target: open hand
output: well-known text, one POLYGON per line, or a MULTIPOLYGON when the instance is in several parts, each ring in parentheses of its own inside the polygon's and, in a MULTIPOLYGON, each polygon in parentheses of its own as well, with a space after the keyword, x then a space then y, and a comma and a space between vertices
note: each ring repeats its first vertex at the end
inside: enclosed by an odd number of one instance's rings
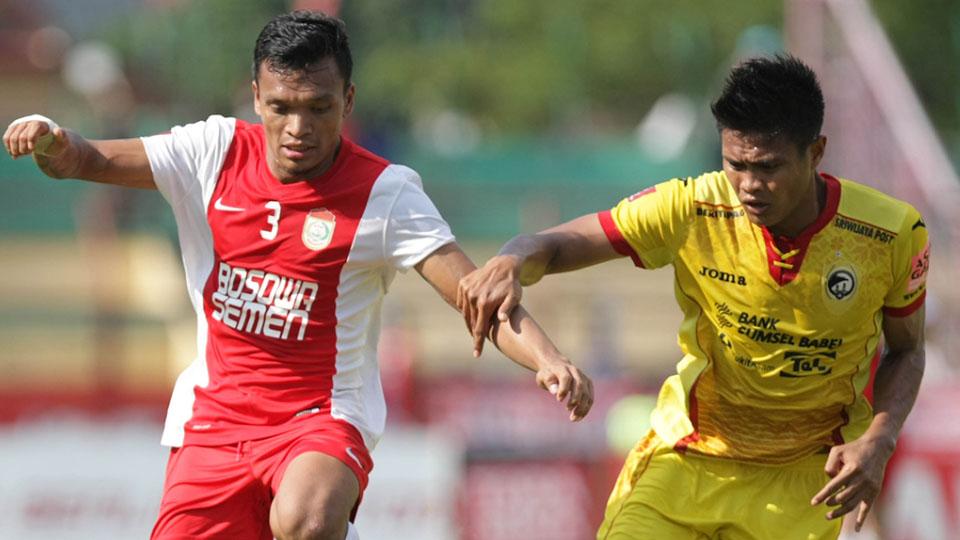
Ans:
POLYGON ((484 342, 490 331, 494 315, 502 322, 508 321, 513 309, 521 302, 522 290, 516 268, 516 258, 511 256, 498 256, 493 258, 482 267, 466 275, 459 281, 457 295, 457 306, 463 315, 467 328, 474 340, 474 356, 479 356, 482 351, 484 342))
POLYGON ((887 463, 895 447, 894 441, 890 438, 874 438, 866 435, 849 443, 832 447, 824 471, 832 478, 811 500, 812 506, 825 502, 829 506, 837 506, 826 514, 827 519, 836 519, 858 508, 855 527, 858 532, 862 526, 880 491, 887 463))

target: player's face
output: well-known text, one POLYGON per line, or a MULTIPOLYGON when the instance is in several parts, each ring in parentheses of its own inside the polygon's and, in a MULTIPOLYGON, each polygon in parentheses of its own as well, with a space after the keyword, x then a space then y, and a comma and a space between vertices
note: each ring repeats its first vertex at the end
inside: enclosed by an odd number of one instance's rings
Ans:
POLYGON ((346 85, 333 57, 327 57, 300 71, 278 73, 261 64, 257 80, 253 82, 255 110, 262 120, 266 136, 268 165, 271 171, 283 183, 316 177, 326 171, 334 161, 339 145, 343 122, 352 111, 355 89, 353 85, 346 85))
POLYGON ((766 227, 776 234, 795 236, 816 219, 819 209, 817 189, 818 183, 816 169, 822 157, 826 139, 822 136, 802 150, 786 137, 746 133, 724 128, 721 132, 723 167, 750 221, 766 227))

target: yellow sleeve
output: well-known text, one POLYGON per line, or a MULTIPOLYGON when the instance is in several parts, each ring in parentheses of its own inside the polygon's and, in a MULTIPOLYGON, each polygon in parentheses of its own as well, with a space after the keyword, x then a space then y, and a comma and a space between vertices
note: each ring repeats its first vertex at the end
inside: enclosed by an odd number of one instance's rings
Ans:
POLYGON ((672 262, 685 236, 694 201, 694 178, 670 180, 646 189, 623 200, 612 209, 598 214, 602 226, 615 250, 622 254, 631 256, 637 266, 645 268, 657 268, 672 262))
POLYGON ((894 283, 884 300, 884 313, 893 316, 908 316, 922 306, 925 298, 927 273, 929 269, 929 245, 927 228, 919 213, 911 206, 895 240, 893 263, 894 283))

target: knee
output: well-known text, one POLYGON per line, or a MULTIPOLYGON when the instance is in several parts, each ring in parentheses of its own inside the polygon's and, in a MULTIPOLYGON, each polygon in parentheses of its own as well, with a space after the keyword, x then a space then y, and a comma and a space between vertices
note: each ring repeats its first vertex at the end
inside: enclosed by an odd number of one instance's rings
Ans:
POLYGON ((347 524, 345 520, 322 509, 308 509, 303 507, 276 505, 271 513, 270 523, 273 535, 279 540, 344 540, 347 532, 347 524))

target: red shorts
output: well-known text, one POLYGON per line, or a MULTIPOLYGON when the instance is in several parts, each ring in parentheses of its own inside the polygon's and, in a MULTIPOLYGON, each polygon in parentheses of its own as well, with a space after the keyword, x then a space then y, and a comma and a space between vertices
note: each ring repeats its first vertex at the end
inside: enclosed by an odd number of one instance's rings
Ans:
POLYGON ((270 507, 289 462, 303 453, 315 451, 337 458, 353 471, 360 483, 360 495, 354 507, 354 514, 363 494, 373 463, 359 432, 347 422, 319 415, 302 420, 303 426, 271 437, 221 446, 203 446, 191 445, 171 449, 158 519, 150 539, 195 539, 218 538, 268 540, 273 538, 269 522, 270 507))

